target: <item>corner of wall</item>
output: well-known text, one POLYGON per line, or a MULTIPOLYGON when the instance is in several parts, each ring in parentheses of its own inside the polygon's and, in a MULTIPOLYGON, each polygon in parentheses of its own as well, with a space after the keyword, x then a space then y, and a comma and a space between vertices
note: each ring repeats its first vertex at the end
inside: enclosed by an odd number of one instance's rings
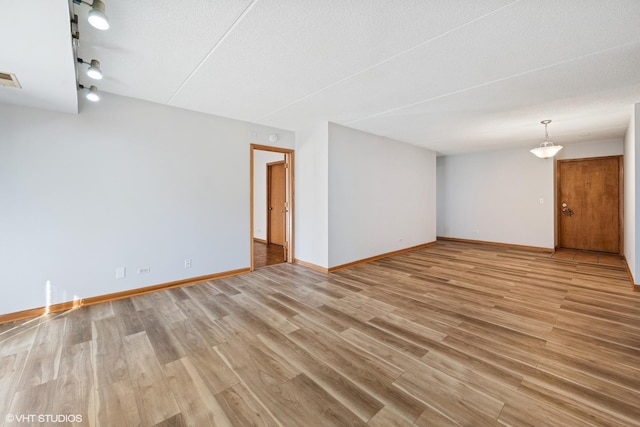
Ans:
POLYGON ((632 106, 632 111, 624 142, 624 248, 624 252, 631 275, 631 279, 635 283, 638 277, 638 266, 640 266, 640 251, 638 247, 640 240, 638 236, 638 225, 640 213, 637 208, 638 198, 638 192, 640 188, 638 181, 640 177, 636 172, 636 167, 640 162, 640 150, 637 149, 640 144, 640 136, 636 128, 638 123, 640 123, 640 104, 636 104, 632 106))
POLYGON ((299 261, 324 268, 328 268, 328 140, 328 122, 318 122, 296 132, 295 210, 296 214, 295 229, 295 245, 296 257, 299 261))

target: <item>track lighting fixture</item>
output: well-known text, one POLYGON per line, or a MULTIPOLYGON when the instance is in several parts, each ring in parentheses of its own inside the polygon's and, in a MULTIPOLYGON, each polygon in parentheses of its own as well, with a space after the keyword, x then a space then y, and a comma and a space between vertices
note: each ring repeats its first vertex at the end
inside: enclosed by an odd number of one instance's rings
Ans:
POLYGON ((92 7, 88 14, 88 20, 91 25, 96 28, 102 30, 106 30, 109 28, 109 24, 108 19, 105 12, 105 6, 102 0, 93 0, 92 4, 82 0, 73 0, 73 4, 80 4, 84 3, 92 7))
POLYGON ((78 63, 89 64, 89 67, 86 72, 87 76, 95 80, 100 80, 104 77, 100 68, 100 61, 93 59, 89 62, 84 61, 82 58, 77 58, 78 63))
POLYGON ((81 84, 79 84, 79 88, 82 89, 87 89, 88 91, 86 95, 87 99, 93 102, 96 102, 100 100, 100 96, 98 92, 98 90, 96 86, 92 85, 88 88, 81 84))
MULTIPOLYGON (((100 30, 105 30, 109 28, 109 23, 105 11, 105 6, 102 0, 94 0, 90 3, 84 0, 73 0, 73 4, 84 4, 89 5, 91 9, 88 14, 88 20, 91 25, 100 30)), ((89 63, 76 56, 77 62, 81 64, 88 64, 89 66, 86 72, 87 76, 96 80, 101 80, 103 76, 100 66, 100 62, 93 58, 89 63)), ((78 89, 87 89, 86 98, 92 102, 96 102, 100 100, 100 95, 96 86, 92 85, 88 87, 78 83, 78 89)), ((79 36, 77 29, 78 25, 78 17, 75 13, 71 19, 71 28, 74 51, 77 56, 77 47, 79 36)))

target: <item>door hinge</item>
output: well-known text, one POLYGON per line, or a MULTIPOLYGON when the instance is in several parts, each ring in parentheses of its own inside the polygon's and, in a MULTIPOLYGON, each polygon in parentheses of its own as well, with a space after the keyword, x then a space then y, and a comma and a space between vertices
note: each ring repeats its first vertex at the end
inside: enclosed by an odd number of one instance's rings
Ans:
POLYGON ((284 164, 286 170, 287 169, 289 168, 289 164, 287 163, 284 164))
POLYGON ((288 209, 289 205, 288 202, 285 202, 284 205, 285 209, 288 209))

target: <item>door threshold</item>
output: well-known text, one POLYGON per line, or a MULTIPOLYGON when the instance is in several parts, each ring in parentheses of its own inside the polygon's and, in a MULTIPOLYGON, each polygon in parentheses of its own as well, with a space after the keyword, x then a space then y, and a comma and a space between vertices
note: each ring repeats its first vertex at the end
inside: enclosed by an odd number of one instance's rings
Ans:
POLYGON ((587 263, 606 265, 624 266, 625 264, 624 257, 618 254, 579 249, 565 248, 557 248, 555 252, 551 256, 551 258, 568 260, 587 263))

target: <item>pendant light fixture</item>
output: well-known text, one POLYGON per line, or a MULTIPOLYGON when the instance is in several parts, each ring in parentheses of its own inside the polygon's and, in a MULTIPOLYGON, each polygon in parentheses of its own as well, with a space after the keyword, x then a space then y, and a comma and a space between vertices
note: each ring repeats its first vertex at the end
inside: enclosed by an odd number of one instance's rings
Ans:
POLYGON ((547 126, 553 120, 544 120, 540 122, 545 126, 545 141, 535 148, 530 150, 531 153, 540 158, 551 158, 555 156, 564 146, 554 144, 554 143, 548 140, 548 135, 547 126))

